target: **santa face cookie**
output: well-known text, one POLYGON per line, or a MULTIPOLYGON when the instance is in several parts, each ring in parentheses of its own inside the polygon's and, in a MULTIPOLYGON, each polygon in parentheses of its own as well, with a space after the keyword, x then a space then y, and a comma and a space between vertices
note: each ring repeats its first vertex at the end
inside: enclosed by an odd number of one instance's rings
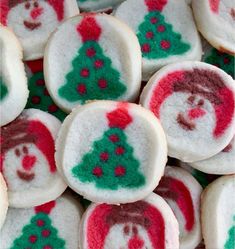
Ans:
POLYGON ((201 211, 202 233, 206 248, 231 249, 235 248, 235 200, 234 196, 235 188, 235 175, 221 177, 209 185, 204 191, 202 195, 201 205, 201 211))
POLYGON ((235 4, 234 0, 192 0, 192 6, 195 18, 196 23, 199 30, 209 43, 220 51, 235 55, 235 49, 234 45, 235 41, 235 4))
POLYGON ((24 67, 22 60, 22 49, 19 42, 11 30, 0 25, 0 45, 1 43, 0 52, 0 118, 0 126, 5 125, 15 119, 23 110, 26 104, 28 96, 27 81, 25 74, 24 67))
POLYGON ((86 11, 93 11, 104 10, 115 7, 116 6, 125 0, 77 0, 79 7, 81 10, 86 11))
POLYGON ((180 236, 180 249, 193 249, 199 244, 202 239, 201 235, 200 218, 200 196, 202 191, 202 187, 200 185, 193 176, 186 171, 177 167, 169 166, 165 168, 165 172, 158 186, 154 192, 158 194, 166 200, 170 206, 174 213, 179 224, 180 236))
POLYGON ((43 72, 43 61, 44 60, 40 59, 38 60, 25 62, 28 81, 29 92, 29 96, 26 108, 32 108, 39 109, 43 111, 47 112, 53 115, 62 121, 63 121, 67 114, 60 109, 59 108, 53 101, 49 94, 45 85, 44 77, 43 72))
POLYGON ((120 206, 104 204, 94 204, 89 207, 85 213, 82 220, 80 234, 81 248, 86 249, 118 249, 122 248, 135 249, 141 249, 145 248, 152 249, 175 249, 179 248, 179 235, 178 224, 172 211, 165 201, 159 196, 153 193, 145 199, 134 203, 120 205, 120 206))
POLYGON ((81 15, 70 19, 61 25, 51 38, 47 46, 45 55, 44 66, 45 79, 48 90, 56 103, 65 111, 70 112, 75 106, 83 104, 89 100, 109 99, 112 100, 135 100, 139 91, 141 80, 141 53, 137 38, 131 30, 124 24, 115 18, 105 14, 89 14, 87 15, 81 15))
POLYGON ((94 202, 104 202, 112 204, 126 203, 139 200, 147 196, 157 185, 163 173, 167 158, 167 152, 165 136, 159 122, 152 113, 137 105, 123 102, 103 101, 97 101, 85 105, 74 110, 65 120, 60 131, 59 137, 56 143, 56 158, 57 166, 63 174, 70 187, 85 198, 94 202))
POLYGON ((1 229, 1 228, 4 223, 4 221, 6 217, 8 207, 8 203, 7 188, 5 181, 1 173, 0 174, 0 231, 1 229))
POLYGON ((61 123, 56 118, 49 114, 35 109, 28 109, 23 112, 21 116, 11 123, 1 128, 1 165, 0 169, 6 181, 8 188, 9 202, 11 207, 30 207, 47 202, 56 198, 65 190, 66 186, 57 171, 54 158, 55 148, 54 139, 55 141, 61 123))
POLYGON ((136 34, 141 45, 143 66, 143 79, 148 80, 152 74, 165 65, 178 61, 187 60, 200 60, 201 56, 201 45, 199 36, 196 29, 190 7, 186 3, 185 1, 173 0, 169 1, 165 0, 162 1, 158 0, 127 0, 118 7, 114 15, 129 25, 136 34))
POLYGON ((141 104, 152 111, 160 120, 166 134, 168 142, 168 155, 186 162, 194 162, 208 158, 218 153, 226 147, 233 137, 235 130, 234 108, 235 104, 234 100, 235 96, 235 87, 233 79, 223 71, 214 66, 200 62, 190 62, 188 61, 167 66, 155 74, 150 80, 141 95, 141 104))
POLYGON ((79 225, 81 217, 81 208, 78 202, 71 198, 70 196, 64 195, 56 200, 33 208, 21 209, 10 208, 4 225, 0 233, 1 249, 21 249, 26 248, 39 249, 75 249, 79 248, 79 225))
POLYGON ((2 0, 0 3, 0 22, 4 25, 12 28, 15 33, 20 40, 23 47, 24 53, 24 60, 30 60, 37 59, 43 57, 44 49, 46 43, 49 36, 60 24, 64 20, 79 13, 77 5, 76 0, 59 0, 61 1, 47 0, 2 0))

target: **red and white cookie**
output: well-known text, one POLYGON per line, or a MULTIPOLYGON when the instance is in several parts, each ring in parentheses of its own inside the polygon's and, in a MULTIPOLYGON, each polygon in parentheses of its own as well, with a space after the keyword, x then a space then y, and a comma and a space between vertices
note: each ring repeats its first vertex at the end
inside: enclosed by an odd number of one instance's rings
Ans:
POLYGON ((1 229, 1 228, 4 223, 4 221, 6 217, 8 207, 8 203, 7 188, 5 181, 1 173, 0 174, 0 231, 1 229))
POLYGON ((165 65, 179 61, 188 60, 200 60, 202 52, 200 39, 194 23, 192 12, 190 8, 186 2, 181 0, 127 0, 119 6, 115 12, 115 16, 125 22, 136 34, 140 43, 142 52, 143 72, 143 76, 144 80, 148 80, 156 71, 165 65))
POLYGON ((192 3, 193 12, 194 14, 196 23, 199 30, 202 34, 212 46, 223 52, 235 55, 235 45, 234 47, 235 41, 235 0, 193 0, 192 3))
POLYGON ((56 162, 66 181, 72 189, 86 198, 94 202, 105 202, 111 204, 127 203, 137 201, 144 198, 154 190, 163 174, 167 158, 167 149, 165 136, 162 128, 159 122, 151 112, 135 104, 121 102, 107 101, 96 101, 75 109, 65 120, 60 131, 56 144, 56 162))
POLYGON ((149 248, 148 249, 179 249, 179 234, 178 223, 172 211, 165 201, 159 196, 153 193, 145 199, 134 203, 119 205, 97 204, 93 204, 89 206, 82 219, 80 234, 81 249, 118 249, 122 248, 135 249, 149 248))
POLYGON ((47 88, 55 103, 67 112, 71 112, 72 108, 85 103, 89 100, 101 100, 105 99, 114 100, 135 100, 139 92, 141 81, 141 53, 138 41, 134 33, 123 23, 114 17, 104 14, 84 14, 70 19, 63 23, 52 36, 46 48, 44 63, 44 71, 47 88))
POLYGON ((201 235, 200 216, 200 196, 202 191, 202 187, 200 185, 192 175, 185 170, 178 167, 173 167, 169 166, 165 168, 165 172, 158 186, 154 192, 158 194, 165 199, 170 206, 174 213, 179 224, 180 236, 180 249, 193 249, 200 243, 202 239, 201 235))
POLYGON ((0 232, 1 249, 22 249, 26 248, 39 249, 75 249, 79 248, 79 225, 82 213, 82 209, 79 203, 69 195, 65 195, 53 201, 49 202, 40 206, 26 209, 20 209, 10 208, 5 223, 0 232))
POLYGON ((193 162, 206 159, 218 153, 228 145, 232 138, 235 132, 235 87, 233 79, 222 70, 214 66, 201 62, 188 62, 176 63, 165 67, 159 71, 151 78, 141 95, 141 104, 148 109, 149 109, 159 118, 167 137, 168 143, 169 156, 180 159, 185 162, 193 162))
POLYGON ((231 175, 229 176, 224 176, 219 178, 210 184, 204 191, 202 195, 201 206, 201 211, 202 233, 206 248, 210 249, 214 248, 217 249, 233 249, 235 245, 235 200, 234 196, 235 190, 235 175, 231 175))
POLYGON ((0 117, 0 126, 5 125, 15 119, 23 110, 26 104, 28 96, 27 81, 24 69, 24 65, 22 61, 22 49, 19 42, 13 32, 9 29, 0 25, 0 42, 1 46, 0 57, 0 117))
POLYGON ((54 199, 61 195, 66 188, 66 185, 58 173, 57 170, 54 157, 55 149, 55 140, 60 127, 60 121, 50 114, 36 109, 27 109, 15 120, 6 126, 1 128, 1 160, 0 169, 6 181, 8 187, 9 205, 15 207, 26 208, 41 204, 54 199))
POLYGON ((89 0, 77 0, 79 7, 81 10, 88 11, 103 11, 109 9, 111 9, 119 4, 125 0, 122 0, 89 0))
POLYGON ((48 39, 50 34, 59 26, 61 22, 69 17, 73 16, 79 13, 77 5, 76 0, 62 0, 58 1, 52 0, 0 0, 0 23, 4 25, 12 28, 17 36, 20 40, 23 47, 24 53, 24 60, 30 60, 37 59, 43 57, 44 52, 44 48, 48 39))

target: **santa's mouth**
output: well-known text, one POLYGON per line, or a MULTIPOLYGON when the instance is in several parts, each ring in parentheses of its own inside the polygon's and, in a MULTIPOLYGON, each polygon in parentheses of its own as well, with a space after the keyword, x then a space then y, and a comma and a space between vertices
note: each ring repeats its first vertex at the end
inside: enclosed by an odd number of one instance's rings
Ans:
POLYGON ((32 181, 34 179, 35 175, 34 173, 30 173, 19 171, 21 170, 17 170, 17 174, 20 179, 26 181, 32 181))
POLYGON ((24 21, 24 24, 27 29, 32 30, 36 29, 41 26, 41 22, 35 23, 27 21, 24 21))
POLYGON ((189 130, 191 131, 195 129, 196 127, 194 122, 193 124, 193 122, 186 119, 182 113, 179 113, 177 117, 177 121, 178 123, 181 127, 182 128, 185 130, 189 130))

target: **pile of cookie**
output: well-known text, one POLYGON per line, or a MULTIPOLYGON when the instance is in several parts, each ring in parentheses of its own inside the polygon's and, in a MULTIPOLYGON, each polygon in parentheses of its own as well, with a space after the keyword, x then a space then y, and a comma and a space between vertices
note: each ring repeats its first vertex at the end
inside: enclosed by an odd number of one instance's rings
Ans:
POLYGON ((235 0, 122 0, 0 0, 0 46, 1 50, 0 65, 0 126, 0 249, 208 249, 235 249, 235 128, 235 0))

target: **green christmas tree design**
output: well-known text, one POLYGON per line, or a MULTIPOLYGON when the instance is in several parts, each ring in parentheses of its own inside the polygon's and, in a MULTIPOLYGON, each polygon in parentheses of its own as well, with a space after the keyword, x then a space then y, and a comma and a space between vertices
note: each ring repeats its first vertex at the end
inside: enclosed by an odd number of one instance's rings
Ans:
POLYGON ((78 101, 83 105, 87 100, 100 99, 116 99, 126 92, 126 87, 120 80, 120 74, 117 70, 113 68, 111 60, 107 57, 98 42, 101 33, 101 29, 96 22, 95 18, 91 16, 85 16, 77 28, 77 30, 81 35, 83 43, 76 56, 72 61, 72 71, 67 74, 65 84, 59 88, 58 93, 60 97, 65 99, 70 102, 74 102, 78 101))
POLYGON ((141 46, 142 53, 142 57, 149 59, 158 59, 165 58, 172 55, 180 55, 186 53, 190 49, 190 45, 182 41, 181 34, 174 32, 173 28, 171 24, 165 22, 165 19, 161 11, 164 5, 168 2, 166 1, 146 0, 145 2, 148 8, 149 12, 145 15, 144 20, 138 27, 137 36, 141 46))
POLYGON ((109 123, 109 129, 105 132, 101 138, 93 143, 91 151, 83 156, 81 162, 72 169, 73 176, 79 178, 80 181, 85 182, 94 182, 97 188, 115 190, 120 187, 125 188, 136 188, 145 184, 145 178, 139 170, 140 162, 133 156, 133 149, 127 142, 127 137, 124 130, 128 124, 133 121, 126 110, 116 109, 116 110, 107 114, 107 116, 109 123))
MULTIPOLYGON (((224 246, 224 249, 235 249, 235 223, 234 223, 232 227, 229 229, 228 234, 228 238, 224 246)), ((235 217, 234 215, 233 220, 235 222, 235 217)))
POLYGON ((5 98, 8 93, 8 90, 4 82, 3 81, 2 77, 0 77, 0 101, 1 101, 5 98))

